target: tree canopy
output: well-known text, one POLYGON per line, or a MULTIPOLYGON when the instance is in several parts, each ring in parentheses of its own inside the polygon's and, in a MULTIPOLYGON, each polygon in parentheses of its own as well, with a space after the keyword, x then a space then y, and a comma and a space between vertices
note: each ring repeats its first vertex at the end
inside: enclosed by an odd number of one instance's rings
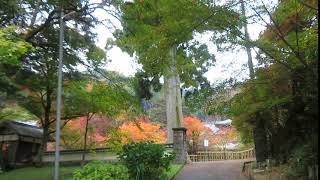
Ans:
POLYGON ((255 78, 239 84, 240 89, 240 93, 236 94, 231 100, 219 101, 215 104, 210 105, 212 112, 223 114, 233 118, 233 122, 242 136, 244 140, 248 140, 253 139, 256 147, 257 162, 262 162, 270 157, 278 163, 288 163, 295 177, 303 177, 307 176, 306 166, 313 166, 318 156, 316 152, 318 145, 318 72, 318 46, 318 25, 317 10, 312 7, 318 2, 312 1, 305 2, 299 1, 282 1, 271 10, 266 4, 261 4, 253 9, 255 15, 259 18, 266 24, 267 28, 260 36, 257 41, 248 42, 254 47, 258 48, 259 52, 257 57, 260 67, 256 69, 255 78), (297 160, 297 157, 303 157, 303 160, 297 160), (302 166, 297 166, 297 164, 305 164, 302 166), (263 18, 268 17, 270 21, 263 18))
POLYGON ((121 18, 123 25, 123 29, 115 32, 116 42, 122 49, 132 55, 137 56, 138 62, 142 64, 144 71, 148 72, 152 78, 170 74, 169 68, 171 63, 168 56, 170 47, 174 45, 177 46, 177 61, 175 65, 182 79, 186 86, 195 85, 196 82, 201 82, 199 78, 210 66, 215 60, 213 55, 209 53, 206 45, 194 40, 194 34, 212 30, 223 31, 220 26, 230 29, 231 25, 227 26, 217 19, 224 18, 229 20, 236 26, 237 14, 223 6, 214 6, 203 1, 135 1, 132 3, 125 3, 120 6, 123 13, 121 18))

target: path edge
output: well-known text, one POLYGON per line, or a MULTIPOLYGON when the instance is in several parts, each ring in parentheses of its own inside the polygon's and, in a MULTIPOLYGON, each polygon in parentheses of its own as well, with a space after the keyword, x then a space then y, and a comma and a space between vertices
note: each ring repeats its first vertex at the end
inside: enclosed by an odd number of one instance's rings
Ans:
POLYGON ((173 175, 170 179, 170 180, 174 180, 175 177, 180 174, 182 170, 186 164, 181 164, 180 168, 178 170, 175 174, 176 175, 173 175))

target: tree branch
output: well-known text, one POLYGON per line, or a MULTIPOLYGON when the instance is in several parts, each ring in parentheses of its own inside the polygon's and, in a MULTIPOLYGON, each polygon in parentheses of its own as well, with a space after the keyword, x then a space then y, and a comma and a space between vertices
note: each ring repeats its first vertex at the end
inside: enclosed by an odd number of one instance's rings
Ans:
MULTIPOLYGON (((63 124, 62 124, 60 128, 63 129, 71 119, 66 119, 68 120, 65 120, 63 124)), ((56 130, 51 130, 53 131, 49 131, 48 134, 51 134, 56 132, 56 130)), ((52 121, 49 123, 53 122, 55 121, 52 121)))
POLYGON ((58 19, 60 17, 54 17, 54 15, 58 12, 60 11, 56 9, 52 11, 51 11, 48 16, 48 17, 44 23, 34 29, 33 29, 26 34, 21 36, 24 40, 28 41, 38 33, 47 27, 54 19, 58 19))
MULTIPOLYGON (((263 2, 262 0, 263 6, 263 7, 269 16, 270 19, 274 25, 274 27, 276 27, 278 37, 289 47, 296 57, 305 67, 308 67, 307 63, 304 60, 291 44, 285 39, 285 37, 276 21, 273 19, 272 15, 263 2)), ((267 24, 271 27, 271 25, 266 22, 261 16, 260 14, 256 14, 267 24)), ((257 11, 255 10, 254 10, 255 12, 257 11)))
POLYGON ((305 6, 311 9, 318 11, 318 9, 317 5, 313 6, 315 5, 302 1, 304 0, 299 0, 300 3, 305 6))

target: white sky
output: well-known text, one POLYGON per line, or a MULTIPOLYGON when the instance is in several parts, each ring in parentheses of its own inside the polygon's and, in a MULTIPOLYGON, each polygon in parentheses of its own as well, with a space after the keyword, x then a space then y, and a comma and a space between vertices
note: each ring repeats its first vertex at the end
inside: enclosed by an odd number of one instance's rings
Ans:
MULTIPOLYGON (((244 49, 234 52, 217 52, 214 44, 208 41, 208 36, 204 35, 196 39, 207 44, 210 52, 215 54, 216 60, 215 64, 205 75, 211 83, 215 84, 216 82, 220 82, 227 79, 232 78, 239 80, 242 80, 248 78, 247 55, 244 49)), ((107 63, 106 68, 108 70, 116 71, 126 76, 133 76, 137 69, 141 67, 141 65, 137 64, 135 60, 127 54, 122 52, 119 48, 115 47, 107 51, 107 58, 109 62, 107 63)), ((97 26, 95 30, 98 34, 97 41, 98 46, 104 49, 108 38, 113 38, 112 33, 106 27, 101 25, 102 26, 97 26)), ((265 28, 263 26, 255 24, 256 25, 249 24, 248 28, 251 39, 256 39, 261 31, 265 28)), ((95 15, 102 19, 106 19, 110 18, 104 11, 98 10, 95 15)), ((116 25, 117 27, 121 27, 120 23, 115 19, 111 19, 112 23, 116 25)), ((252 55, 254 59, 254 66, 256 63, 254 51, 252 51, 252 55)))

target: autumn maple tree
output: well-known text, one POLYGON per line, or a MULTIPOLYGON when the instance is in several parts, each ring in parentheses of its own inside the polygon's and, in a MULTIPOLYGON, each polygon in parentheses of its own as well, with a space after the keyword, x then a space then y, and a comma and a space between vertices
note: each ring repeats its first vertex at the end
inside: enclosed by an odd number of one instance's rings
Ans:
POLYGON ((190 116, 186 116, 185 118, 184 116, 183 122, 186 129, 187 127, 187 141, 190 142, 191 146, 191 152, 193 153, 197 152, 199 143, 200 143, 203 138, 208 135, 210 136, 211 130, 208 128, 204 126, 204 125, 199 118, 194 117, 190 116))
POLYGON ((136 121, 130 121, 121 125, 118 130, 122 136, 122 142, 125 143, 132 141, 136 142, 139 141, 152 141, 156 143, 165 143, 166 141, 166 132, 161 128, 159 124, 153 123, 148 121, 148 120, 139 119, 136 121))
MULTIPOLYGON (((129 111, 134 103, 134 99, 130 93, 125 89, 119 85, 108 83, 98 81, 98 80, 93 79, 90 81, 81 81, 70 84, 65 94, 66 100, 64 111, 67 112, 72 112, 80 117, 85 117, 84 132, 82 136, 84 141, 83 149, 86 150, 87 148, 87 143, 89 132, 89 123, 94 116, 99 116, 103 115, 105 116, 112 117, 118 114, 123 110, 129 111)), ((85 158, 85 154, 83 154, 82 163, 84 163, 85 158)))
MULTIPOLYGON (((87 120, 85 116, 83 116, 70 121, 62 130, 62 134, 61 139, 63 148, 66 149, 79 149, 83 148, 84 144, 84 140, 83 135, 86 128, 86 122, 87 120)), ((105 147, 106 133, 105 134, 106 129, 110 126, 111 122, 111 118, 105 117, 106 116, 95 115, 90 121, 88 125, 88 132, 87 136, 88 146, 89 148, 94 147, 105 147)))
POLYGON ((211 143, 218 147, 222 147, 225 151, 227 145, 230 143, 234 143, 238 141, 239 137, 239 133, 237 131, 234 127, 221 127, 220 130, 215 133, 214 134, 210 140, 211 143))

